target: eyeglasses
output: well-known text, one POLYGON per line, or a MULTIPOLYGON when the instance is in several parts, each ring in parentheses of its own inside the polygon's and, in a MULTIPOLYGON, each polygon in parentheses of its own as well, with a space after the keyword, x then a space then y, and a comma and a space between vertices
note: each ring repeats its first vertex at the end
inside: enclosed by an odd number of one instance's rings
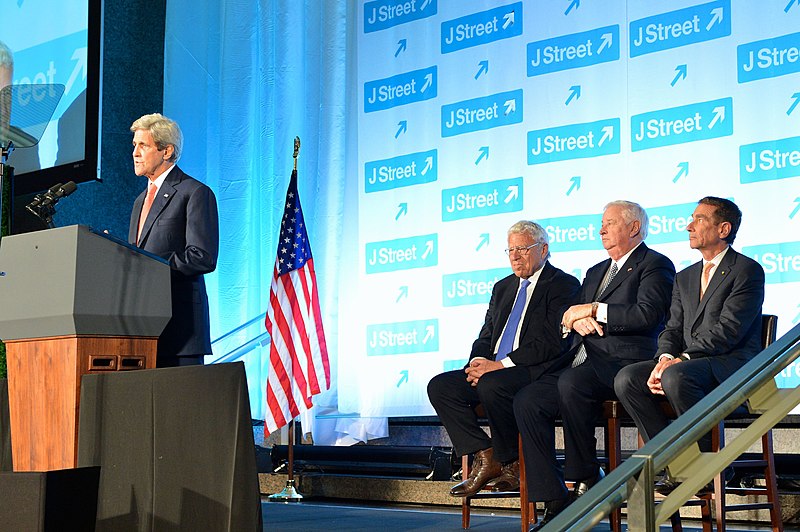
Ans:
POLYGON ((515 252, 517 252, 522 255, 527 255, 531 249, 542 244, 543 243, 539 242, 528 246, 520 246, 509 248, 504 250, 506 254, 510 256, 515 252))

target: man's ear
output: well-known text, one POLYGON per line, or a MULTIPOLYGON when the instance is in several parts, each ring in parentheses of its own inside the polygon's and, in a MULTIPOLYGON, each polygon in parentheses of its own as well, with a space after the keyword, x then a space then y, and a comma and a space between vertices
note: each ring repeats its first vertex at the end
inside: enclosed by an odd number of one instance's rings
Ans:
POLYGON ((719 224, 719 233, 721 238, 724 239, 728 237, 730 235, 732 226, 730 222, 724 221, 719 224))

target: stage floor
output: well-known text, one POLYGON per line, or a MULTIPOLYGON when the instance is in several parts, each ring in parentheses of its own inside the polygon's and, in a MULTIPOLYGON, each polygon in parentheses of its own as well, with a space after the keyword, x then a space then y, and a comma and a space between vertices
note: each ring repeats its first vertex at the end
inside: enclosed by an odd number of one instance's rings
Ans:
MULTIPOLYGON (((450 508, 442 509, 422 506, 362 505, 351 503, 308 501, 291 503, 269 502, 263 500, 262 505, 264 531, 301 531, 306 532, 340 530, 352 531, 401 530, 455 532, 462 530, 460 513, 450 508)), ((470 531, 520 532, 519 512, 514 511, 496 511, 478 510, 472 512, 470 531)), ((682 528, 688 532, 701 531, 700 522, 684 519, 682 528)), ((770 529, 767 527, 740 527, 732 524, 727 528, 731 530, 758 532, 770 529)), ((609 531, 608 523, 604 522, 594 528, 592 532, 609 531)), ((785 532, 800 532, 799 528, 786 528, 785 532)), ((661 531, 671 530, 670 525, 662 525, 661 531)))

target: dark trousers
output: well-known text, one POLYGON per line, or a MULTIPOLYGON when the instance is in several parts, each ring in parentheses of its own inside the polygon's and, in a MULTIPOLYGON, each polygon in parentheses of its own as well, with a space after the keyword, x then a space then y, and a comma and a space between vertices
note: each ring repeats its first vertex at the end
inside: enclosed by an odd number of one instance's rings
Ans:
MULTIPOLYGON (((627 366, 618 373, 614 383, 617 394, 625 409, 633 418, 645 441, 649 441, 669 424, 670 420, 664 412, 660 403, 667 399, 677 415, 684 413, 708 394, 719 382, 714 378, 710 362, 706 357, 678 363, 666 369, 662 375, 662 385, 665 395, 653 394, 647 386, 647 380, 656 365, 656 361, 644 361, 627 366)), ((701 451, 711 451, 711 440, 708 434, 698 441, 701 451)))
POLYGON ((615 398, 613 390, 599 379, 589 360, 576 368, 568 368, 562 372, 545 375, 522 390, 517 394, 514 404, 515 417, 522 437, 529 491, 531 500, 548 501, 564 499, 568 495, 563 479, 582 480, 597 476, 599 466, 597 458, 595 427, 602 412, 602 401, 615 398), (565 465, 563 473, 557 462, 555 444, 555 420, 560 415, 562 419, 565 443, 565 465))
POLYGON ((428 396, 451 440, 457 454, 461 456, 492 447, 494 451, 494 458, 504 464, 518 459, 518 432, 513 413, 513 399, 517 392, 531 382, 530 372, 527 367, 516 366, 486 373, 479 380, 478 385, 474 387, 466 381, 466 374, 462 369, 446 372, 436 376, 428 383, 428 396), (487 417, 491 433, 491 439, 480 426, 474 409, 477 404, 482 405, 487 417))

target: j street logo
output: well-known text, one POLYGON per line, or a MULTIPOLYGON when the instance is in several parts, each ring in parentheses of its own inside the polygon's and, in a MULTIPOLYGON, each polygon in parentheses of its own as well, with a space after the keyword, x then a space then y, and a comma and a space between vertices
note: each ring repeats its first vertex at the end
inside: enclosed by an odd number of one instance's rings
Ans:
POLYGON ((737 56, 738 78, 739 83, 744 83, 756 80, 775 77, 800 72, 800 32, 770 39, 743 44, 737 47, 737 56))
POLYGON ((509 275, 509 268, 498 268, 487 270, 447 274, 442 277, 442 303, 444 307, 478 304, 485 304, 489 302, 494 285, 500 280, 509 275))
POLYGON ((442 221, 447 222, 461 219, 492 215, 502 213, 522 211, 523 205, 523 178, 519 178, 483 183, 450 189, 442 190, 442 221))
POLYGON ((465 133, 488 129, 523 122, 523 91, 519 89, 455 103, 443 106, 441 110, 441 130, 442 137, 449 137, 465 133))
POLYGON ((732 98, 724 98, 717 100, 692 104, 679 107, 664 109, 636 115, 631 118, 632 142, 632 150, 635 151, 727 136, 733 134, 733 119, 732 98))
POLYGON ((400 74, 390 77, 365 83, 364 94, 365 98, 364 107, 364 113, 374 112, 434 98, 437 96, 437 66, 432 66, 427 68, 400 74))
POLYGON ((530 131, 527 136, 528 158, 529 165, 558 161, 601 156, 620 153, 620 121, 618 117, 589 123, 573 124, 540 130, 530 131))
POLYGON ((438 234, 429 234, 397 239, 388 241, 366 243, 366 273, 370 274, 435 266, 438 262, 438 234))
POLYGON ((742 184, 795 177, 800 175, 800 136, 781 139, 740 146, 740 180, 742 184))
POLYGON ((380 0, 364 3, 364 33, 375 32, 417 20, 437 15, 437 0, 380 0))
POLYGON ((443 22, 441 26, 441 53, 445 54, 466 48, 485 44, 512 37, 521 35, 523 27, 522 20, 522 1, 502 7, 468 15, 457 19, 443 22))
POLYGON ((630 56, 633 57, 725 37, 731 34, 731 14, 730 0, 717 1, 657 15, 634 21, 630 23, 630 56))
POLYGON ((760 263, 764 269, 766 284, 795 282, 800 281, 800 242, 785 242, 779 243, 743 247, 742 252, 760 263))
POLYGON ((365 163, 365 192, 370 193, 433 182, 437 180, 438 172, 438 151, 434 150, 409 154, 383 160, 369 162, 365 163))
POLYGON ((529 77, 565 70, 584 67, 620 59, 619 26, 614 25, 583 32, 530 43, 527 46, 527 73, 529 77))
POLYGON ((368 325, 366 332, 367 356, 378 356, 439 351, 439 336, 438 332, 439 326, 437 318, 404 322, 368 325))

